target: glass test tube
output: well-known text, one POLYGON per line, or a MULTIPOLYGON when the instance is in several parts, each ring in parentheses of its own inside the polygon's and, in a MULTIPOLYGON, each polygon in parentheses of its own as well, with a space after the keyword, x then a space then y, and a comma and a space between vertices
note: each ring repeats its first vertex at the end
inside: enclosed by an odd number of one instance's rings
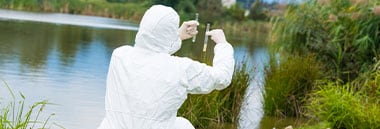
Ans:
MULTIPOLYGON (((195 15, 195 21, 198 21, 199 14, 197 12, 195 15)), ((194 35, 192 39, 192 42, 195 43, 196 37, 196 35, 194 35)))
POLYGON ((206 52, 207 48, 208 36, 207 37, 206 33, 209 32, 210 27, 210 23, 207 23, 205 35, 204 45, 203 48, 203 52, 206 52))

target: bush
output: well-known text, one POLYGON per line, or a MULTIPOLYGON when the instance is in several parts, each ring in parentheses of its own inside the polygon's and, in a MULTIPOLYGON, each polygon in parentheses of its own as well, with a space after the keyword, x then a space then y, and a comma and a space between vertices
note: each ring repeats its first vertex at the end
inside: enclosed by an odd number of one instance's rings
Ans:
POLYGON ((249 17, 252 19, 257 20, 264 20, 268 19, 268 17, 265 13, 263 5, 263 2, 261 0, 257 0, 257 2, 256 0, 250 9, 250 13, 249 17))
POLYGON ((196 3, 194 1, 190 0, 181 0, 177 6, 176 5, 176 9, 179 14, 182 21, 193 20, 195 19, 195 14, 197 11, 196 7, 196 3))
POLYGON ((305 101, 302 99, 309 93, 310 93, 314 86, 314 82, 322 77, 321 64, 316 61, 314 56, 308 55, 310 56, 293 56, 285 58, 279 60, 271 56, 270 67, 266 71, 265 87, 264 96, 264 110, 265 114, 269 116, 286 117, 302 117, 302 113, 304 112, 303 106, 305 105, 305 101))
POLYGON ((379 119, 380 113, 379 98, 376 97, 377 101, 372 101, 371 98, 362 92, 356 91, 353 87, 351 83, 343 85, 337 82, 332 82, 328 81, 325 83, 320 84, 318 88, 309 95, 310 104, 308 104, 307 108, 309 111, 308 116, 316 120, 325 120, 330 123, 333 128, 344 129, 376 129, 380 128, 380 117, 379 119))
POLYGON ((238 20, 238 21, 242 21, 246 19, 245 15, 244 17, 245 10, 236 4, 232 6, 228 9, 227 10, 227 14, 230 16, 232 16, 232 18, 238 20))
POLYGON ((200 14, 199 17, 199 18, 202 23, 209 22, 217 21, 223 18, 223 14, 225 13, 225 9, 222 6, 221 0, 199 0, 197 4, 198 13, 200 14))
POLYGON ((179 110, 178 115, 183 116, 191 121, 192 124, 197 128, 215 128, 215 125, 220 125, 231 124, 232 127, 237 128, 238 124, 240 110, 243 103, 243 99, 245 95, 246 90, 249 85, 250 81, 250 76, 249 74, 250 70, 247 70, 245 63, 239 66, 236 66, 232 81, 229 87, 221 91, 213 91, 212 93, 205 95, 189 95, 188 98, 179 110))

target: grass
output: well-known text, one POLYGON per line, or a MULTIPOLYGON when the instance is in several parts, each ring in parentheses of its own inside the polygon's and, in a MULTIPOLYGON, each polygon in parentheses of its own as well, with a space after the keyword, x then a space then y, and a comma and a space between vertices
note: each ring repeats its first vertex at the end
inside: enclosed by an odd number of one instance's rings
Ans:
POLYGON ((322 78, 321 68, 321 64, 316 61, 314 56, 311 55, 307 56, 301 56, 297 55, 295 56, 283 57, 277 63, 277 59, 273 56, 271 57, 270 66, 266 71, 266 75, 264 97, 264 109, 265 115, 270 116, 283 117, 297 117, 299 118, 303 116, 302 114, 304 110, 303 107, 305 104, 304 97, 313 89, 315 81, 322 78))
POLYGON ((104 0, 90 0, 92 1, 84 0, 0 0, 0 8, 10 9, 17 10, 34 11, 41 12, 55 12, 75 14, 89 15, 98 16, 128 20, 136 23, 140 21, 146 9, 148 9, 149 4, 148 2, 126 3, 111 3, 104 0))
POLYGON ((343 84, 338 83, 340 82, 327 82, 318 87, 319 88, 309 95, 309 100, 310 102, 307 107, 309 111, 308 113, 310 117, 317 121, 322 120, 326 121, 330 124, 332 128, 336 128, 341 129, 341 128, 348 129, 376 129, 380 128, 380 117, 380 113, 379 98, 372 98, 366 94, 363 94, 363 92, 357 91, 354 89, 351 83, 343 84))
POLYGON ((264 110, 266 115, 284 117, 304 117, 312 119, 312 122, 306 124, 303 128, 323 128, 327 127, 340 129, 363 128, 380 128, 378 124, 380 120, 379 116, 380 108, 379 104, 380 92, 380 80, 379 63, 375 63, 379 61, 380 49, 380 37, 379 33, 380 27, 380 9, 375 9, 380 7, 380 2, 377 0, 308 0, 301 4, 289 5, 284 16, 271 19, 272 27, 270 42, 275 54, 280 53, 281 58, 277 59, 272 57, 270 67, 267 73, 264 101, 264 110))
POLYGON ((313 123, 319 123, 314 125, 306 125, 300 128, 303 129, 324 127, 323 128, 331 127, 329 128, 348 129, 376 129, 380 128, 379 122, 380 122, 380 101, 380 70, 379 68, 380 62, 378 62, 374 65, 373 69, 365 73, 363 73, 357 78, 353 81, 346 83, 339 81, 328 81, 330 80, 319 81, 317 86, 307 98, 309 102, 306 107, 308 112, 304 112, 310 119, 313 123))
POLYGON ((319 122, 319 123, 311 125, 304 125, 300 127, 295 128, 297 129, 328 129, 332 127, 330 123, 328 122, 319 122))
POLYGON ((379 122, 380 122, 380 77, 380 68, 379 70, 380 61, 375 65, 374 69, 366 73, 361 74, 360 77, 351 82, 347 83, 340 81, 322 80, 318 81, 313 90, 306 97, 307 102, 304 107, 305 109, 303 113, 308 120, 301 125, 301 127, 297 127, 297 123, 293 123, 292 125, 296 125, 297 129, 316 129, 314 128, 323 129, 327 128, 346 129, 376 129, 380 128, 379 122))
POLYGON ((197 128, 238 128, 238 123, 240 110, 242 106, 246 90, 249 85, 251 77, 250 77, 249 73, 252 70, 247 69, 246 65, 243 63, 240 65, 236 65, 236 66, 232 81, 229 87, 221 91, 213 91, 212 93, 205 95, 189 95, 188 98, 179 110, 178 115, 186 118, 190 120, 193 125, 197 128), (223 127, 219 126, 223 125, 223 127))
POLYGON ((380 27, 380 18, 373 9, 376 5, 380 5, 379 0, 354 0, 357 2, 351 2, 352 0, 308 0, 303 3, 298 5, 290 5, 285 13, 284 17, 279 17, 272 19, 273 26, 271 42, 281 50, 291 53, 306 54, 311 53, 315 55, 317 59, 325 64, 329 77, 336 80, 342 80, 346 82, 353 80, 361 73, 369 70, 367 67, 375 63, 374 58, 379 59, 380 47, 380 37, 379 33, 380 27))
MULTIPOLYGON (((55 115, 54 113, 49 115, 47 118, 41 118, 41 116, 46 105, 50 104, 49 102, 45 100, 37 102, 36 102, 27 109, 25 108, 27 108, 25 104, 26 97, 21 93, 19 93, 19 96, 16 96, 12 89, 8 86, 8 84, 4 82, 4 84, 8 90, 12 98, 12 101, 7 105, 2 105, 1 109, 0 110, 0 128, 3 129, 32 129, 36 128, 41 129, 49 128, 51 127, 49 121, 51 117, 55 115), (17 98, 21 96, 21 99, 17 98)), ((53 124, 57 127, 62 128, 65 128, 57 124, 53 124)))

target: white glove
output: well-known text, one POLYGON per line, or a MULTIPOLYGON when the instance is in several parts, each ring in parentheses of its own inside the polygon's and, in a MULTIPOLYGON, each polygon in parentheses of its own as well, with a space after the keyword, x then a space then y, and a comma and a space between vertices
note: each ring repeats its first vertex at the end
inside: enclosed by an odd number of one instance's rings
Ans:
POLYGON ((197 27, 199 24, 197 21, 193 20, 192 21, 188 21, 184 22, 183 23, 179 29, 179 33, 181 40, 189 39, 190 38, 194 36, 198 33, 197 28, 197 27))
POLYGON ((213 30, 212 30, 206 33, 207 36, 211 36, 211 38, 214 42, 218 44, 219 43, 227 43, 227 41, 224 33, 222 29, 215 29, 213 30))

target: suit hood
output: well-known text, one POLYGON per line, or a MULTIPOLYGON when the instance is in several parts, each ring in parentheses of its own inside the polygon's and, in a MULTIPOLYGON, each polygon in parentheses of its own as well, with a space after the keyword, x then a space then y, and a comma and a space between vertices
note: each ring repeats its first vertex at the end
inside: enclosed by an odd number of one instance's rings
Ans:
POLYGON ((173 8, 160 5, 155 5, 148 9, 145 13, 140 23, 138 32, 135 39, 135 47, 142 48, 151 51, 159 53, 163 53, 172 54, 176 52, 181 46, 181 42, 178 31, 179 25, 179 16, 173 8))

